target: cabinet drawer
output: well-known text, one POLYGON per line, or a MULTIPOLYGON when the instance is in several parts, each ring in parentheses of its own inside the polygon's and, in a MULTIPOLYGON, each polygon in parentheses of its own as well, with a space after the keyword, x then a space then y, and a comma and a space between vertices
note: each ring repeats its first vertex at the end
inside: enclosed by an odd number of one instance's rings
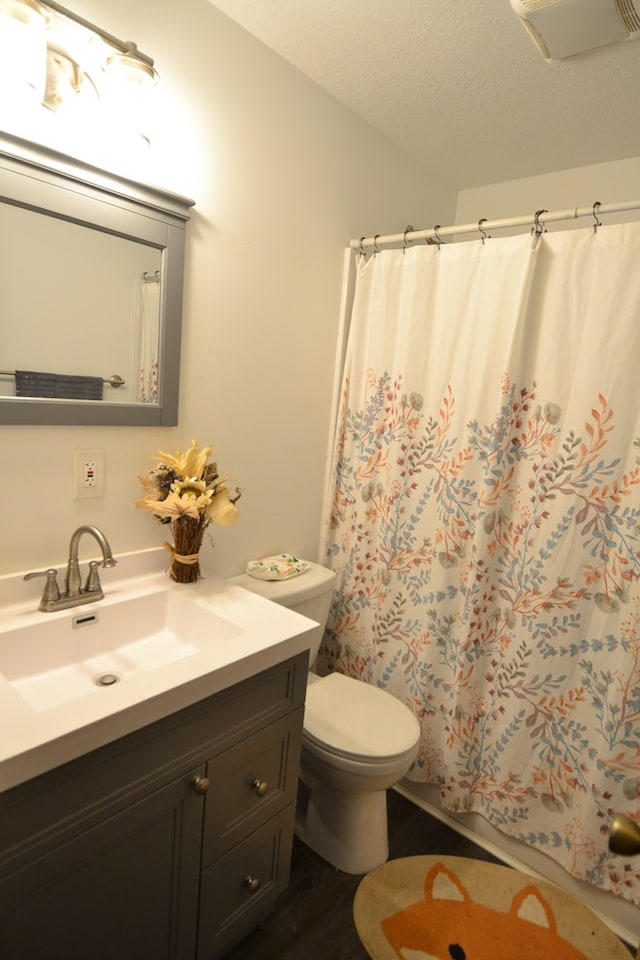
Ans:
POLYGON ((296 795, 302 732, 303 712, 302 708, 208 762, 207 773, 211 785, 206 796, 203 853, 203 865, 207 866, 294 800, 296 795))
POLYGON ((200 914, 197 959, 202 960, 213 960, 223 954, 235 940, 262 918, 269 911, 277 897, 287 886, 290 866, 295 803, 290 805, 202 873, 200 901, 200 914))

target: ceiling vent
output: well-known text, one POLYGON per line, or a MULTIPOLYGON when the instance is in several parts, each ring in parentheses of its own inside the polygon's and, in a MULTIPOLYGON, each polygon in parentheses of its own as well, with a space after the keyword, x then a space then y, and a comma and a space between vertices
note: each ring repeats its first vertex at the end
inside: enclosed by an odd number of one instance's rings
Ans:
POLYGON ((511 0, 512 7, 547 61, 560 60, 608 44, 640 37, 640 0, 511 0))

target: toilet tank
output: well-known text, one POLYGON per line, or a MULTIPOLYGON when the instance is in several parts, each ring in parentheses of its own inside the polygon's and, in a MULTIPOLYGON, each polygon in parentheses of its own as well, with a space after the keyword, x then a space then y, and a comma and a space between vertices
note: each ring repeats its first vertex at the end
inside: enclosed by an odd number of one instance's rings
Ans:
POLYGON ((335 573, 322 565, 311 563, 304 573, 286 580, 261 580, 246 574, 230 578, 229 582, 267 598, 315 621, 320 625, 312 639, 310 654, 310 664, 315 662, 326 624, 334 588, 337 578, 335 573))

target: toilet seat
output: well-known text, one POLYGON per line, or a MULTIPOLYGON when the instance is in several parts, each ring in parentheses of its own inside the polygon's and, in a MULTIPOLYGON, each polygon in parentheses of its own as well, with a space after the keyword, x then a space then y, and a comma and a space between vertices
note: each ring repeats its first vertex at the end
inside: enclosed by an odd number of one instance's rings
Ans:
POLYGON ((420 727, 417 719, 405 705, 388 692, 356 679, 337 673, 333 673, 310 684, 307 689, 303 737, 309 747, 338 758, 373 764, 401 758, 414 753, 420 734, 420 727))

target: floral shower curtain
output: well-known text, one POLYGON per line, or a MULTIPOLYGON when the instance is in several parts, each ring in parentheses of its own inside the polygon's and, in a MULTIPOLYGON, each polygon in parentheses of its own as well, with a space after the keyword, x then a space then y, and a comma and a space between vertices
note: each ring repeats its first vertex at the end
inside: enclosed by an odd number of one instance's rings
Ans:
POLYGON ((333 500, 327 559, 339 578, 323 651, 324 665, 386 688, 413 709, 422 723, 421 750, 409 778, 438 785, 445 809, 478 812, 500 830, 551 855, 573 875, 634 901, 640 897, 638 859, 625 863, 607 852, 608 827, 614 811, 640 815, 640 497, 638 380, 640 374, 640 225, 626 224, 590 229, 478 241, 383 251, 368 259, 359 258, 333 465, 333 500))
POLYGON ((160 280, 155 278, 148 279, 145 274, 140 281, 138 301, 138 324, 140 343, 139 351, 140 355, 138 375, 138 401, 146 403, 158 403, 158 368, 159 346, 160 308, 160 280))

